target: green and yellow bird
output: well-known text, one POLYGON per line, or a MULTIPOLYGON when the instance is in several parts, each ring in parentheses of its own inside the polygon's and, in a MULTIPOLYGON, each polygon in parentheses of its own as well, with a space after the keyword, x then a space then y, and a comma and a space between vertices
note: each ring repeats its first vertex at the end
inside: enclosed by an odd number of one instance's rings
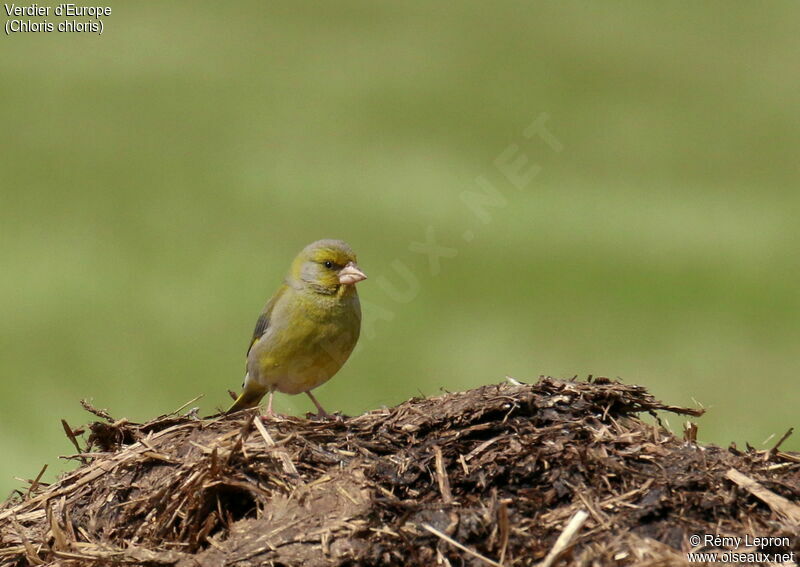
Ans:
POLYGON ((359 337, 361 320, 361 308, 355 284, 367 277, 358 267, 355 253, 344 241, 327 239, 314 242, 305 247, 294 260, 284 283, 269 301, 257 321, 247 355, 247 370, 241 394, 227 413, 257 406, 265 395, 269 394, 266 415, 273 416, 272 403, 274 391, 290 394, 306 393, 318 409, 318 416, 328 415, 310 391, 328 381, 344 364, 353 350, 359 337))

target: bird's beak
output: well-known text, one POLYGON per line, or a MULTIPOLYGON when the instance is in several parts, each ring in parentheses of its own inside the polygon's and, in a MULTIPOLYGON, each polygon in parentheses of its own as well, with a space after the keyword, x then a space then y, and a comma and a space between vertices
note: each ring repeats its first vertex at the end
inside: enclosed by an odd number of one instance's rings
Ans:
POLYGON ((351 261, 343 268, 339 271, 338 276, 340 284, 348 285, 352 285, 360 281, 367 279, 367 277, 358 267, 355 263, 351 261))

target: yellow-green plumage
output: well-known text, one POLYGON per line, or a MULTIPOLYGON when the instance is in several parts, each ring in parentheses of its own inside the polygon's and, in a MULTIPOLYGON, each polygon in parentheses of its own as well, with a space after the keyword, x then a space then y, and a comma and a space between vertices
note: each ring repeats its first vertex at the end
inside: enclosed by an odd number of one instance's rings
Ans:
POLYGON ((228 412, 256 406, 265 395, 277 391, 289 394, 307 393, 324 415, 324 411, 309 392, 328 380, 340 369, 355 347, 360 331, 361 310, 355 284, 366 277, 357 267, 355 254, 345 242, 336 240, 321 240, 311 244, 301 251, 294 261, 284 283, 270 300, 258 320, 247 356, 247 371, 243 392, 228 412))

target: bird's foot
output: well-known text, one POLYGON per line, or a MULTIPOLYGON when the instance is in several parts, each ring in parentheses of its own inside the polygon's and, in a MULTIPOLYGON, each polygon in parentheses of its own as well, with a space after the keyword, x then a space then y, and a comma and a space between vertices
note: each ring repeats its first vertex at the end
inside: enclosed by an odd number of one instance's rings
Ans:
POLYGON ((342 422, 345 418, 339 413, 333 413, 323 412, 312 413, 310 412, 306 413, 306 418, 311 420, 318 421, 342 422))
POLYGON ((273 421, 281 417, 273 409, 273 403, 274 391, 270 391, 269 394, 267 407, 265 411, 261 416, 262 422, 266 422, 273 421))
MULTIPOLYGON (((328 413, 325 410, 311 392, 305 392, 310 399, 314 404, 318 411, 315 417, 319 420, 328 420, 335 419, 335 416, 328 413)), ((311 416, 310 412, 307 416, 311 416)))
POLYGON ((260 417, 263 423, 264 422, 279 421, 283 420, 288 416, 272 411, 264 412, 260 417))

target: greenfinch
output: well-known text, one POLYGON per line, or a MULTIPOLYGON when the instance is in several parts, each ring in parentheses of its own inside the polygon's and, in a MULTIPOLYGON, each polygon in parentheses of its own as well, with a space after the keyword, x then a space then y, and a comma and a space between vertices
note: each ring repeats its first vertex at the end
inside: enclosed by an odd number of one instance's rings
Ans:
POLYGON ((310 391, 328 381, 344 364, 355 347, 360 333, 361 309, 355 284, 368 277, 359 269, 353 250, 344 241, 327 239, 314 242, 305 247, 293 261, 284 283, 267 303, 257 322, 248 350, 246 372, 242 392, 227 413, 257 406, 265 395, 269 395, 266 414, 271 417, 274 391, 290 394, 306 393, 315 405, 321 417, 328 415, 310 391))

